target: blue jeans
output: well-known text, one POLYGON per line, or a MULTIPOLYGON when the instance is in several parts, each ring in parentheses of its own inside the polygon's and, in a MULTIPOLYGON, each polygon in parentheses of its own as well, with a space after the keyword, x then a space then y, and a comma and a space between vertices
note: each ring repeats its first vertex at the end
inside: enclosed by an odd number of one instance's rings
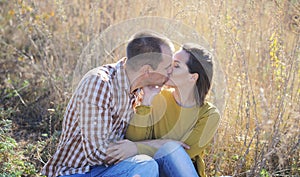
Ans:
POLYGON ((159 176, 162 177, 199 177, 195 168, 189 156, 181 145, 175 142, 169 142, 167 143, 166 143, 155 153, 154 158, 157 162, 159 166, 159 176))
POLYGON ((85 174, 77 174, 65 176, 62 177, 158 177, 159 173, 158 170, 158 166, 156 161, 150 157, 146 155, 138 155, 131 157, 114 165, 106 167, 105 165, 93 166, 90 172, 89 172, 85 174))

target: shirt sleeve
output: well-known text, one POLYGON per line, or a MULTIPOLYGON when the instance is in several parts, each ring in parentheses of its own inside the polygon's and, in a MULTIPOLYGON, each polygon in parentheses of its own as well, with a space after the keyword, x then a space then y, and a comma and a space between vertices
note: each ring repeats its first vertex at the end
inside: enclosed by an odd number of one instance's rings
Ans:
POLYGON ((201 154, 208 144, 212 139, 218 127, 220 119, 220 115, 216 108, 212 107, 209 107, 204 114, 198 118, 198 120, 193 128, 190 132, 187 132, 182 140, 183 141, 188 145, 191 147, 187 151, 187 152, 191 158, 193 158, 198 155, 201 154))
POLYGON ((129 123, 126 133, 125 138, 126 138, 132 141, 136 141, 147 140, 152 138, 152 128, 153 128, 151 124, 151 108, 150 106, 146 106, 142 105, 136 107, 136 111, 129 123))
POLYGON ((157 150, 157 149, 153 147, 142 143, 136 142, 137 147, 138 151, 139 154, 143 154, 153 157, 157 150))
POLYGON ((157 149, 153 147, 137 142, 139 141, 148 140, 152 139, 153 127, 152 114, 151 116, 152 107, 148 106, 141 105, 136 107, 136 111, 134 115, 129 124, 128 128, 126 132, 125 138, 135 142, 137 146, 138 152, 140 154, 145 154, 151 156, 153 156, 157 149))
POLYGON ((81 135, 82 137, 83 149, 88 162, 92 165, 97 165, 102 164, 106 156, 105 154, 109 143, 108 138, 111 131, 112 124, 111 107, 110 105, 111 99, 110 91, 111 87, 109 81, 103 79, 99 76, 91 75, 93 76, 86 77, 79 90, 80 94, 80 101, 78 101, 79 106, 80 120, 81 135))

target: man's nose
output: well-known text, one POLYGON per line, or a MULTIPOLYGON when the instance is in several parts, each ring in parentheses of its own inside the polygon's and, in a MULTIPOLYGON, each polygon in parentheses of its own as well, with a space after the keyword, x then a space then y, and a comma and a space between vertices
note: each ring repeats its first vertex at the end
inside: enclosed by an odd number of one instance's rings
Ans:
POLYGON ((169 68, 168 66, 167 72, 168 76, 172 76, 171 75, 173 71, 173 67, 171 65, 169 68))

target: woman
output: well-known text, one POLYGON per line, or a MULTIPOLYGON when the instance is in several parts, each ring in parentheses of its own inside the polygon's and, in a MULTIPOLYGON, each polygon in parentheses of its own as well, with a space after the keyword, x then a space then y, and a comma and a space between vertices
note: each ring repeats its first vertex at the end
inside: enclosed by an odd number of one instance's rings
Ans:
POLYGON ((166 85, 174 89, 163 89, 157 96, 153 97, 160 88, 154 87, 143 88, 144 96, 142 104, 136 107, 136 113, 132 119, 126 133, 126 138, 136 142, 138 153, 150 155, 157 161, 160 168, 160 176, 205 176, 205 167, 203 159, 204 151, 216 132, 220 119, 220 115, 217 109, 210 103, 204 100, 211 86, 213 71, 212 54, 201 46, 191 43, 182 46, 180 50, 173 55, 173 72, 169 80, 166 85), (158 139, 155 141, 141 141, 144 140, 153 140, 158 139), (181 144, 175 142, 182 142, 181 144))

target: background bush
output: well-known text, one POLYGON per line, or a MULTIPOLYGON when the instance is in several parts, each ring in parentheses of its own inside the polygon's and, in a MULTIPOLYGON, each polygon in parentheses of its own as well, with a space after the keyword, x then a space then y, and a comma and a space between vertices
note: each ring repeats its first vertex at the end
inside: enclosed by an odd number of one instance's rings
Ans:
POLYGON ((54 151, 60 134, 62 120, 65 107, 72 94, 72 87, 73 72, 80 54, 85 46, 98 34, 109 26, 128 19, 144 16, 159 16, 182 21, 193 28, 207 39, 216 53, 225 73, 227 85, 226 103, 220 127, 211 145, 207 150, 206 163, 209 176, 231 175, 238 176, 300 176, 299 150, 300 136, 299 130, 300 100, 300 70, 299 66, 300 58, 300 2, 296 0, 274 0, 250 1, 246 0, 180 1, 171 0, 161 1, 124 0, 116 1, 103 0, 69 1, 0 0, 1 13, 0 22, 1 45, 0 52, 0 125, 0 176, 39 176, 39 171, 54 151))

